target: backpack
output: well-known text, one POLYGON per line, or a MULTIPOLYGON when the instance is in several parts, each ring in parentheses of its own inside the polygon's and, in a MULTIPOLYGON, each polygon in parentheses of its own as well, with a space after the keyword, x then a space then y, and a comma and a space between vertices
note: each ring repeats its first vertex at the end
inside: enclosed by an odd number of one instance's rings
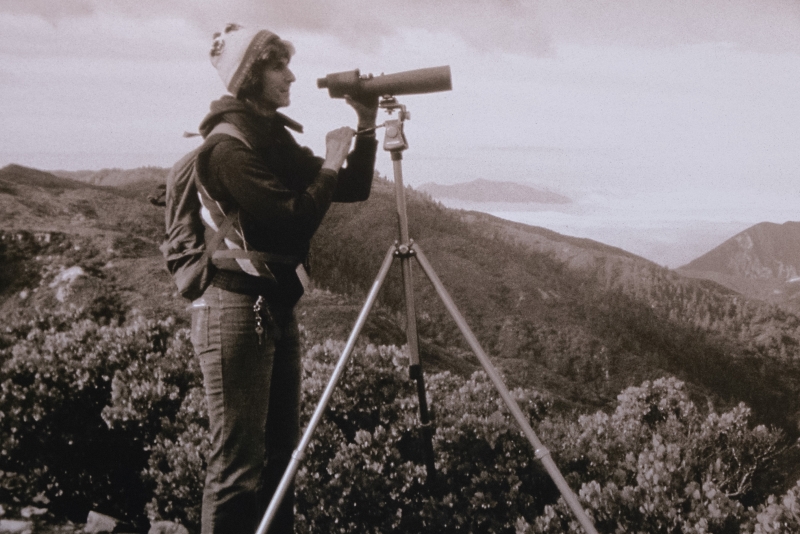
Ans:
MULTIPOLYGON (((233 226, 234 221, 238 216, 238 209, 229 212, 211 239, 205 240, 205 228, 200 215, 201 203, 198 195, 197 182, 198 178, 197 161, 202 152, 209 148, 205 143, 179 160, 168 173, 165 191, 165 216, 166 230, 165 239, 160 248, 166 260, 167 267, 174 280, 180 294, 191 301, 199 298, 210 284, 214 274, 214 267, 211 260, 214 253, 233 226)), ((215 134, 223 134, 236 138, 248 147, 252 148, 243 135, 235 126, 224 122, 219 124, 209 133, 208 138, 215 134)))

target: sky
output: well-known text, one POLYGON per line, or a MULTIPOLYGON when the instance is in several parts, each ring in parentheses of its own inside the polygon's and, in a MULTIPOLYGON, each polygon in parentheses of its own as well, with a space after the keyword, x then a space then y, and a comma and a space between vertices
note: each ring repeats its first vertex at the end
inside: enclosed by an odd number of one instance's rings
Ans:
MULTIPOLYGON (((181 135, 196 130, 210 103, 225 91, 207 57, 212 35, 228 22, 267 28, 294 43, 292 105, 283 111, 307 127, 297 140, 323 154, 325 132, 342 125, 356 126, 354 112, 316 87, 316 79, 329 73, 357 69, 376 74, 447 65, 451 66, 453 91, 400 97, 412 114, 405 127, 410 147, 403 159, 405 181, 412 186, 430 182, 449 184, 480 179, 517 182, 565 194, 575 201, 566 208, 510 203, 462 206, 612 244, 671 267, 680 266, 756 222, 798 220, 800 152, 800 2, 796 0, 441 0, 437 2, 369 0, 190 1, 186 0, 2 0, 0 16, 0 167, 12 162, 50 171, 170 165, 198 143, 181 135)), ((389 154, 381 152, 377 169, 391 177, 389 154)))

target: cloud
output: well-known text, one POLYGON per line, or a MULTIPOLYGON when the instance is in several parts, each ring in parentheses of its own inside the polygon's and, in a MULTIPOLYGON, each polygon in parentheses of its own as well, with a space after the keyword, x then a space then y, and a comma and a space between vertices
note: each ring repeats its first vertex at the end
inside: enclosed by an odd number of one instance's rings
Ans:
POLYGON ((559 43, 627 45, 645 47, 664 47, 711 42, 726 42, 750 49, 765 51, 800 51, 800 2, 793 0, 606 0, 542 0, 535 2, 520 0, 440 0, 434 3, 422 0, 391 1, 385 0, 286 0, 263 2, 248 0, 205 0, 202 4, 191 0, 164 2, 160 0, 77 0, 69 2, 53 2, 49 0, 9 0, 3 9, 7 13, 34 15, 55 25, 64 20, 100 15, 134 17, 141 19, 163 18, 187 21, 199 34, 210 35, 225 23, 236 20, 265 26, 288 35, 295 31, 332 35, 353 48, 374 49, 382 44, 383 38, 414 28, 457 35, 476 49, 490 52, 500 50, 532 56, 549 55, 559 43))
POLYGON ((192 25, 184 20, 173 18, 158 18, 138 19, 116 14, 98 12, 51 21, 34 14, 12 14, 0 12, 0 55, 23 61, 27 58, 89 57, 115 59, 148 59, 158 61, 185 60, 199 54, 203 56, 207 48, 207 39, 192 25))
POLYGON ((35 15, 50 22, 54 23, 65 18, 68 18, 91 15, 95 10, 95 4, 97 3, 92 0, 75 0, 67 2, 53 2, 46 0, 5 0, 2 11, 13 14, 35 15))
POLYGON ((569 2, 562 4, 553 1, 546 2, 546 13, 554 32, 564 35, 569 32, 574 42, 624 44, 648 47, 664 47, 725 42, 748 49, 767 51, 799 50, 800 43, 800 3, 793 0, 704 0, 700 2, 693 0, 649 1, 631 0, 569 2))

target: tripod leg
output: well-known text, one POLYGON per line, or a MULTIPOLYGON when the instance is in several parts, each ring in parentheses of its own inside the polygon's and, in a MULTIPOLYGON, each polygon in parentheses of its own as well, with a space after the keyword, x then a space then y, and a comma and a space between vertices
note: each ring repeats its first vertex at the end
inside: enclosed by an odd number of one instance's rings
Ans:
POLYGON ((305 450, 312 438, 313 434, 321 419, 338 382, 345 369, 357 339, 376 300, 380 289, 385 280, 394 257, 395 247, 391 246, 387 253, 344 349, 303 435, 277 488, 258 528, 255 534, 265 534, 276 514, 278 508, 294 478, 304 455, 305 450))
POLYGON ((434 484, 436 475, 435 458, 433 447, 433 427, 428 408, 424 379, 419 353, 419 342, 416 318, 413 286, 412 265, 409 256, 401 256, 401 262, 407 317, 407 323, 406 330, 410 362, 409 375, 416 383, 419 402, 419 408, 421 432, 421 442, 426 468, 426 483, 430 489, 434 484))
POLYGON ((598 534, 586 513, 563 477, 548 451, 540 441, 531 427, 526 417, 512 396, 499 374, 482 348, 432 267, 418 245, 414 245, 415 256, 423 270, 430 280, 446 308, 457 324, 473 351, 476 355, 504 401, 522 429, 526 437, 535 449, 535 455, 542 463, 581 525, 587 534, 598 534))
POLYGON ((410 378, 416 381, 419 405, 422 447, 426 466, 426 483, 429 488, 433 487, 436 475, 434 454, 432 441, 433 437, 433 428, 428 408, 423 375, 419 354, 419 344, 414 299, 412 269, 411 259, 408 253, 410 240, 402 169, 402 151, 405 147, 405 143, 390 152, 393 163, 399 234, 401 246, 405 250, 405 254, 399 254, 401 261, 407 317, 407 325, 406 330, 410 364, 409 370, 410 378))

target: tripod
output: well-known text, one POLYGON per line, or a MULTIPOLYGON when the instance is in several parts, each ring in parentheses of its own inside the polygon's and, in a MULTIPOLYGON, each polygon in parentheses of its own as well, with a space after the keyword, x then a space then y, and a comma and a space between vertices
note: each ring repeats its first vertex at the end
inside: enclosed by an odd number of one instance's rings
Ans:
POLYGON ((534 449, 534 455, 543 465, 572 511, 587 534, 598 534, 593 525, 552 459, 551 455, 538 438, 499 374, 482 348, 419 246, 409 236, 405 193, 402 174, 402 153, 408 146, 403 130, 404 121, 410 118, 407 109, 393 97, 383 97, 379 105, 390 114, 398 110, 398 119, 385 121, 384 149, 390 152, 393 166, 400 240, 391 245, 387 252, 348 340, 305 431, 277 488, 256 533, 265 534, 294 478, 307 448, 338 382, 346 367, 358 337, 376 300, 383 283, 395 258, 400 260, 404 290, 407 319, 406 331, 410 364, 409 373, 411 378, 416 381, 427 476, 426 483, 431 484, 435 476, 435 467, 432 443, 433 431, 427 404, 423 375, 419 355, 419 346, 414 299, 411 260, 415 259, 434 287, 439 297, 480 362, 500 395, 534 449))

